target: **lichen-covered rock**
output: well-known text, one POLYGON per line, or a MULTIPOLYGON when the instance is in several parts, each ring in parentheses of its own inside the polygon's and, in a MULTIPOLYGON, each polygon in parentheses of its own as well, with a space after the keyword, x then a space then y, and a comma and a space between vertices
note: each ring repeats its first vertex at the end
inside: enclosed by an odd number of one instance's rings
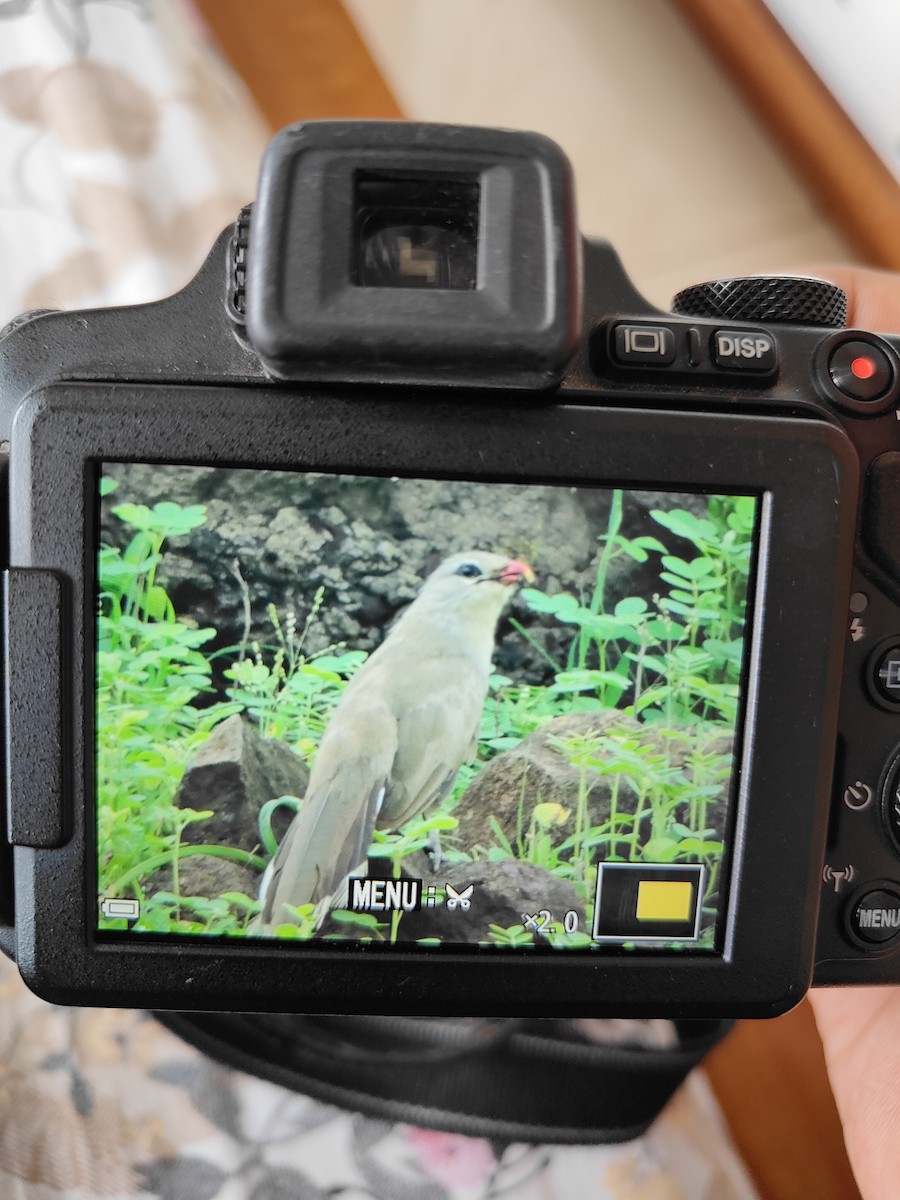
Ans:
MULTIPOLYGON (((618 812, 634 812, 636 801, 651 772, 667 771, 681 774, 688 790, 693 779, 688 737, 679 738, 678 731, 645 723, 616 709, 562 715, 547 722, 513 749, 496 756, 478 773, 452 812, 459 824, 451 839, 465 849, 496 844, 490 818, 496 820, 512 845, 529 832, 538 805, 554 806, 543 811, 553 826, 553 842, 557 845, 576 831, 579 808, 582 804, 582 828, 598 826, 609 820, 614 793, 618 812), (631 759, 633 768, 613 770, 613 764, 631 759)), ((723 781, 718 797, 709 801, 710 826, 721 832, 728 792, 723 781)), ((710 737, 704 749, 723 756, 731 753, 731 738, 710 737)))
MULTIPOLYGON (((188 764, 175 800, 178 807, 213 812, 210 818, 186 825, 181 841, 188 844, 211 844, 235 847, 251 852, 259 847, 258 818, 261 808, 270 800, 286 795, 303 798, 309 779, 308 769, 298 755, 283 742, 262 737, 250 723, 234 714, 216 727, 188 764)), ((277 809, 272 826, 278 839, 284 836, 292 815, 287 809, 277 809)))
MULTIPOLYGON (((333 475, 109 463, 105 470, 120 481, 109 509, 125 501, 150 505, 162 500, 207 507, 204 526, 168 540, 156 575, 181 617, 218 631, 208 648, 217 651, 254 642, 271 647, 276 639, 267 607, 273 603, 282 623, 291 612, 302 630, 322 589, 322 602, 304 637, 304 654, 314 654, 338 643, 371 652, 435 566, 449 554, 464 549, 497 551, 528 560, 536 570, 538 587, 551 595, 564 592, 588 601, 597 587, 597 562, 610 521, 610 491, 535 485, 483 485, 463 481, 394 479, 389 477, 354 479, 333 475)), ((575 629, 532 612, 518 596, 500 627, 494 661, 500 671, 522 681, 545 684, 553 673, 547 659, 564 664, 575 629), (510 616, 527 629, 532 645, 511 627, 510 616)), ((626 556, 614 556, 605 565, 604 600, 608 612, 625 595, 650 596, 660 589, 658 555, 641 564, 626 556)), ((620 532, 623 537, 662 533, 666 545, 679 541, 644 519, 648 510, 665 506, 661 493, 630 493, 620 532)), ((102 538, 113 545, 125 545, 131 533, 113 516, 106 517, 102 538)), ((700 497, 678 496, 680 506, 703 504, 700 497)), ((230 661, 225 655, 213 664, 217 672, 230 661)), ((219 673, 213 681, 221 692, 226 684, 219 673)))

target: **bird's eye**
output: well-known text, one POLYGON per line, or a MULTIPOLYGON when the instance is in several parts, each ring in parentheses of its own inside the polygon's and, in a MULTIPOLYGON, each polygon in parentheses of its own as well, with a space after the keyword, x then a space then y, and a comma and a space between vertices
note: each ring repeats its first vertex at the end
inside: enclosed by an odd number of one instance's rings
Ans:
POLYGON ((476 564, 472 562, 468 562, 460 565, 454 574, 469 578, 475 578, 481 576, 483 573, 480 567, 476 564))

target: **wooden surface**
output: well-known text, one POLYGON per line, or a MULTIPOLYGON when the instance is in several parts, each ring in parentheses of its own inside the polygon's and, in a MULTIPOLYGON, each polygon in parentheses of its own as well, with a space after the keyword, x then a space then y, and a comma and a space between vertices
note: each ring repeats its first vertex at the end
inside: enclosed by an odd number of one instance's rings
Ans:
POLYGON ((900 269, 900 185, 855 127, 760 0, 677 0, 678 6, 741 87, 816 194, 823 206, 867 260, 878 266, 900 269))
POLYGON ((764 1200, 859 1200, 859 1195, 846 1154, 841 1127, 827 1077, 821 1044, 809 1002, 805 1001, 792 1012, 770 1021, 740 1021, 731 1035, 706 1060, 707 1071, 734 1138, 764 1200))
MULTIPOLYGON (((708 1073, 733 1135, 764 1200, 856 1200, 858 1195, 844 1151, 842 1134, 828 1083, 820 1044, 810 1008, 806 1002, 791 1014, 770 1022, 741 1022, 726 1042, 708 1060, 708 1073)), ((401 111, 338 0, 253 0, 195 0, 216 39, 249 88, 274 129, 297 119, 323 117, 399 117, 401 111)), ((743 7, 747 0, 729 0, 728 6, 743 7)), ((705 7, 694 0, 685 0, 685 7, 705 7)), ((900 231, 898 227, 898 261, 900 265, 900 231)))
POLYGON ((371 118, 396 119, 403 115, 341 4, 333 0, 194 0, 199 11, 229 62, 247 83, 257 103, 274 131, 297 120, 331 118, 371 118))

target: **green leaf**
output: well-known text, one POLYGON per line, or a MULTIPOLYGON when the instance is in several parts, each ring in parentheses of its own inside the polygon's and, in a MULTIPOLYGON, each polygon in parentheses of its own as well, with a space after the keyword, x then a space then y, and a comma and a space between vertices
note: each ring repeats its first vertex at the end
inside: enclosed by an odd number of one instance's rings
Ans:
POLYGON ((648 603, 641 597, 628 597, 618 602, 614 609, 614 614, 616 618, 627 621, 641 617, 648 609, 648 603))
POLYGON ((114 515, 127 524, 138 530, 148 530, 151 526, 151 511, 146 505, 139 505, 131 503, 123 503, 112 510, 114 515))
POLYGON ((491 828, 505 854, 511 857, 515 857, 513 850, 505 832, 494 815, 490 815, 489 822, 491 828))
POLYGON ((572 669, 574 670, 560 672, 551 686, 551 690, 557 694, 570 692, 593 691, 599 691, 605 686, 614 686, 624 691, 632 686, 631 680, 625 675, 621 675, 615 672, 586 669, 572 669))
POLYGON ((681 852, 682 844, 678 840, 668 837, 651 838, 643 847, 641 853, 644 861, 665 863, 671 861, 681 852))
POLYGON ((653 550, 660 553, 666 553, 667 549, 659 540, 650 536, 642 536, 631 540, 633 544, 641 547, 646 550, 653 550))
POLYGON ((164 588, 158 585, 154 585, 146 592, 141 605, 149 619, 160 621, 170 614, 171 608, 168 596, 164 588))
POLYGON ((653 510, 650 515, 655 521, 675 534, 695 544, 708 543, 715 543, 718 539, 715 527, 709 520, 702 520, 686 510, 675 509, 669 511, 653 510))
POLYGON ((724 849, 724 843, 717 841, 709 841, 697 838, 683 839, 679 845, 679 852, 685 855, 689 854, 701 856, 708 855, 721 855, 724 849))
POLYGON ((593 637, 604 640, 623 640, 635 645, 640 645, 640 637, 632 625, 607 614, 593 614, 583 608, 578 616, 574 621, 593 637))
POLYGON ((369 657, 365 651, 349 650, 339 654, 327 653, 316 656, 307 667, 309 669, 340 676, 346 676, 352 674, 369 657))
POLYGON ((160 501, 153 506, 152 515, 153 524, 152 528, 168 537, 183 535, 204 524, 206 520, 206 506, 202 505, 183 506, 169 501, 160 501))
POLYGON ((524 588, 520 594, 532 611, 556 616, 560 621, 573 622, 579 620, 579 614, 587 612, 575 597, 567 593, 560 593, 551 597, 535 589, 524 588))
POLYGON ((141 531, 133 537, 123 554, 123 560, 133 566, 137 572, 145 573, 160 562, 160 557, 153 552, 153 540, 149 533, 141 531))

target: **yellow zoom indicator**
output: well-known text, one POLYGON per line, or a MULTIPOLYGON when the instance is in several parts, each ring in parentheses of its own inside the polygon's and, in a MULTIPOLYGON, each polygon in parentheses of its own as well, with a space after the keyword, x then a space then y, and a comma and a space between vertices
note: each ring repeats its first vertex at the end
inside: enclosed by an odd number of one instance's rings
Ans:
POLYGON ((693 913, 694 882, 687 881, 641 880, 638 884, 636 918, 640 921, 689 921, 693 913))

